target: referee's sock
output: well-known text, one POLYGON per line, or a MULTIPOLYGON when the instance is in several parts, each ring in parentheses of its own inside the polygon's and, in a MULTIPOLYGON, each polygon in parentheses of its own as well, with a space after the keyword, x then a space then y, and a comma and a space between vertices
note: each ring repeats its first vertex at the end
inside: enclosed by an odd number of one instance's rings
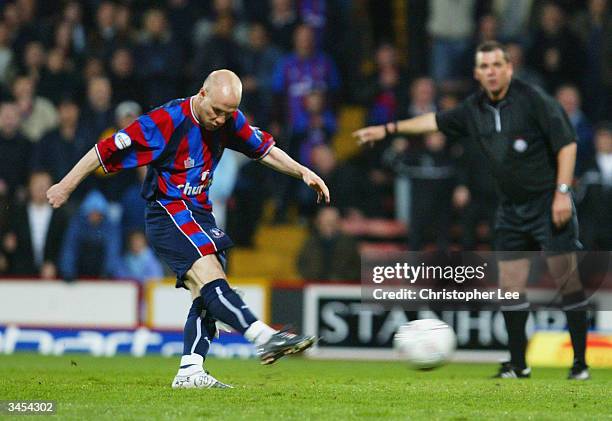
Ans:
POLYGON ((501 307, 505 322, 508 335, 508 347, 511 359, 510 361, 513 366, 518 369, 523 369, 527 367, 526 360, 527 337, 526 332, 526 324, 529 314, 529 305, 524 294, 521 294, 519 302, 515 299, 510 303, 503 303, 501 307))
POLYGON ((201 297, 197 297, 193 302, 188 314, 184 329, 184 346, 183 355, 180 362, 179 375, 189 375, 202 369, 205 358, 210 346, 210 341, 211 337, 205 325, 202 314, 203 310, 203 301, 201 297))
POLYGON ((585 357, 587 340, 588 325, 587 314, 586 312, 588 304, 584 291, 580 291, 566 295, 562 297, 562 307, 566 316, 574 354, 574 364, 586 368, 587 366, 585 357))
POLYGON ((244 335, 246 339, 258 345, 266 343, 276 331, 264 323, 258 320, 252 313, 242 299, 229 285, 225 279, 217 279, 204 285, 200 290, 203 301, 204 308, 209 312, 212 317, 230 326, 237 331, 244 335))

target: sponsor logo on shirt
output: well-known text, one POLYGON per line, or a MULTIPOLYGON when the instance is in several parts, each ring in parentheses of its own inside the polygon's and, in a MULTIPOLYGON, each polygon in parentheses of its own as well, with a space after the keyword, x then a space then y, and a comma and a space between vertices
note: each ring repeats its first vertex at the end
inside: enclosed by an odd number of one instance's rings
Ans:
POLYGON ((182 190, 182 193, 187 196, 196 196, 200 194, 212 184, 212 178, 209 178, 210 170, 206 170, 202 172, 200 179, 202 183, 193 187, 189 182, 185 184, 178 185, 177 187, 182 190))

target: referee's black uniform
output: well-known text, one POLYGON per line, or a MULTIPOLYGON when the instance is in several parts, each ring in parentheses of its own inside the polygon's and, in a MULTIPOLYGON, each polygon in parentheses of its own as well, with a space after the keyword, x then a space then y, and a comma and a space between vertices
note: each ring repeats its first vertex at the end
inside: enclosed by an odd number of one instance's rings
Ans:
POLYGON ((501 101, 493 103, 483 91, 471 95, 456 108, 435 114, 438 129, 451 138, 478 143, 486 157, 496 180, 500 201, 495 227, 496 235, 496 249, 500 251, 517 251, 544 250, 552 252, 566 252, 580 249, 578 235, 576 213, 562 229, 558 230, 553 225, 551 212, 552 200, 556 188, 557 166, 557 154, 561 148, 576 141, 577 136, 567 116, 558 103, 538 88, 514 78, 510 84, 507 94, 501 101))
MULTIPOLYGON (((576 141, 577 136, 566 114, 555 100, 538 88, 519 80, 513 79, 503 100, 492 102, 483 90, 468 97, 456 108, 436 114, 436 122, 439 130, 451 138, 467 142, 467 146, 480 147, 486 158, 495 179, 500 198, 495 225, 495 248, 499 251, 519 251, 544 250, 552 254, 572 252, 580 249, 576 211, 565 226, 559 229, 553 224, 551 208, 556 187, 557 169, 557 153, 565 146, 576 141)), ((509 336, 509 346, 513 366, 519 370, 526 368, 525 357, 526 342, 525 325, 528 315, 526 311, 504 312, 509 336)), ((584 356, 586 340, 586 316, 584 312, 566 312, 573 343, 579 344, 574 350, 578 365, 586 367, 584 356)), ((584 301, 584 292, 570 297, 564 297, 564 306, 584 301)), ((520 254, 504 253, 507 259, 520 258, 520 254)))

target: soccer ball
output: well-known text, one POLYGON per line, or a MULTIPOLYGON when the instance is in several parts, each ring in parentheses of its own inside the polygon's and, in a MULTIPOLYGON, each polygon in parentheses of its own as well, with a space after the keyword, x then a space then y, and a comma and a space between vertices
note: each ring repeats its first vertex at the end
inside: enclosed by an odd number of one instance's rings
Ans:
POLYGON ((393 345, 395 349, 403 359, 406 359, 414 368, 423 369, 431 369, 444 364, 452 355, 456 347, 456 337, 452 328, 442 321, 435 319, 422 319, 412 321, 399 327, 394 337, 393 345))

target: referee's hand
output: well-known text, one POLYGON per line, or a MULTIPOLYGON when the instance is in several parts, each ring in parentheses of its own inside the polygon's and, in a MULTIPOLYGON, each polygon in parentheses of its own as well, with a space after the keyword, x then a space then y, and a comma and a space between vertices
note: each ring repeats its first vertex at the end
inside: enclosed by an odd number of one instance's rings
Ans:
POLYGON ((371 145, 377 141, 382 139, 386 137, 385 125, 379 125, 377 126, 371 126, 360 129, 352 133, 353 137, 357 138, 357 143, 360 145, 369 144, 371 145))
POLYGON ((572 216, 573 210, 571 198, 568 194, 563 194, 559 192, 555 192, 555 193, 552 205, 552 216, 555 227, 559 229, 566 225, 572 216))

